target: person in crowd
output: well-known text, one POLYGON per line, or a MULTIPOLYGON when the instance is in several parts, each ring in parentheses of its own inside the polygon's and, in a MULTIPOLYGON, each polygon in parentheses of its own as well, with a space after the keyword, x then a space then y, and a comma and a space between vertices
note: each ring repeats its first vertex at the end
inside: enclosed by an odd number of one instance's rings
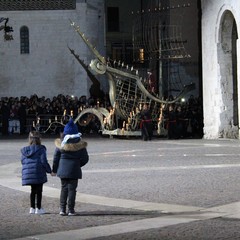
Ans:
POLYGON ((17 103, 13 103, 15 104, 12 104, 10 110, 9 123, 8 132, 9 134, 16 133, 20 133, 20 123, 18 113, 18 107, 17 103))
POLYGON ((149 107, 148 104, 145 103, 141 112, 140 111, 141 123, 141 127, 142 137, 144 141, 151 140, 153 135, 153 127, 152 123, 151 112, 149 107))
POLYGON ((24 101, 20 101, 18 110, 18 114, 20 123, 20 133, 21 135, 25 134, 26 130, 27 115, 26 104, 24 101))
POLYGON ((174 110, 174 107, 171 103, 168 108, 168 139, 175 139, 176 137, 176 114, 174 110))
POLYGON ((176 130, 175 128, 176 137, 177 139, 182 138, 183 138, 187 135, 186 134, 187 120, 186 120, 184 111, 182 110, 182 106, 180 105, 179 104, 176 108, 176 113, 175 111, 176 119, 176 130))
POLYGON ((9 120, 10 114, 10 109, 7 101, 5 99, 2 105, 1 111, 2 117, 2 134, 4 135, 8 135, 9 120))
POLYGON ((87 146, 87 142, 81 140, 81 133, 79 133, 77 125, 74 123, 72 117, 66 125, 65 125, 62 137, 55 140, 55 144, 56 148, 54 153, 52 170, 53 168, 53 175, 57 175, 61 181, 60 206, 60 212, 59 214, 63 216, 67 215, 72 216, 76 215, 75 208, 76 190, 78 186, 78 179, 82 179, 82 172, 81 168, 89 161, 88 153, 86 148, 87 146), (68 206, 68 214, 66 211, 68 206))
POLYGON ((45 210, 42 207, 42 200, 43 184, 47 182, 47 173, 51 173, 51 168, 48 162, 47 157, 46 151, 47 151, 45 146, 41 144, 41 137, 39 133, 34 131, 29 133, 29 145, 22 148, 21 150, 22 178, 22 184, 23 186, 27 185, 31 186, 30 201, 30 209, 29 214, 44 214, 45 210))
POLYGON ((148 90, 151 94, 155 95, 157 92, 157 84, 156 79, 153 73, 153 70, 151 69, 149 69, 147 73, 148 73, 148 90))

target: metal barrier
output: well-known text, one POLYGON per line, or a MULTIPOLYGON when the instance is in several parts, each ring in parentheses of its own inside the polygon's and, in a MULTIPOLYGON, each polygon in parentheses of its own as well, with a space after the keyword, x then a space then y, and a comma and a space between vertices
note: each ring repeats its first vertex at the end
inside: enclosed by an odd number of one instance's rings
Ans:
POLYGON ((41 114, 37 116, 35 115, 27 115, 26 124, 26 132, 29 132, 34 129, 35 130, 45 133, 52 134, 56 134, 60 132, 64 126, 63 119, 63 115, 42 114, 41 114))
MULTIPOLYGON (((25 128, 23 132, 28 133, 33 130, 36 130, 42 133, 51 134, 59 134, 63 129, 66 123, 69 119, 72 116, 66 115, 61 115, 45 114, 41 114, 37 116, 34 114, 28 114, 25 121, 25 128)), ((9 119, 8 124, 7 130, 8 134, 19 134, 21 133, 22 125, 21 126, 22 122, 19 118, 17 119, 9 119)), ((0 136, 3 132, 2 127, 2 116, 0 113, 0 136)))

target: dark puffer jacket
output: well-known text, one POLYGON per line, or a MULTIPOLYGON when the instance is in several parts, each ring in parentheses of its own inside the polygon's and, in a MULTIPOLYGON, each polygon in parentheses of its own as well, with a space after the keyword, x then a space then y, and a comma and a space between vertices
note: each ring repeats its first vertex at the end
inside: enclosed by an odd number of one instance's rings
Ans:
POLYGON ((69 139, 67 143, 62 147, 61 146, 61 139, 56 139, 55 142, 56 147, 54 155, 53 164, 53 173, 57 173, 58 178, 77 179, 81 179, 82 177, 82 172, 81 167, 88 163, 89 158, 88 153, 86 147, 87 147, 87 143, 83 141, 80 140, 80 138, 75 138, 73 139, 69 139))
POLYGON ((22 170, 22 185, 41 184, 47 182, 47 177, 46 173, 51 173, 51 168, 47 160, 46 151, 46 147, 43 145, 31 145, 21 149, 22 157, 21 156, 22 170))

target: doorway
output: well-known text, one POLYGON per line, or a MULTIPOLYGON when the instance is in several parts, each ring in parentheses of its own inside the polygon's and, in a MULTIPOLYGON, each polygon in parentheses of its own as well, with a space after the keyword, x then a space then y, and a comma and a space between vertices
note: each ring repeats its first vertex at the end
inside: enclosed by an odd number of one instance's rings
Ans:
POLYGON ((222 18, 220 24, 219 36, 218 53, 218 61, 220 69, 220 85, 223 105, 220 111, 220 123, 221 121, 219 132, 220 137, 229 138, 239 138, 239 128, 238 105, 238 92, 237 69, 237 41, 238 37, 237 30, 237 26, 233 14, 228 10, 223 13, 222 18))

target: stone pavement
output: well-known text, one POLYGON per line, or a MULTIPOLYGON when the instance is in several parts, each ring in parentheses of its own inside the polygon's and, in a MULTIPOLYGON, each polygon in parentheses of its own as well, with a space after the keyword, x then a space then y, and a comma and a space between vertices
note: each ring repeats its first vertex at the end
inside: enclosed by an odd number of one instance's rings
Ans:
MULTIPOLYGON (((147 239, 185 240, 196 239, 208 240, 223 239, 240 239, 240 202, 233 202, 233 203, 209 208, 184 205, 140 201, 129 199, 122 199, 82 193, 78 192, 76 208, 78 211, 78 215, 73 217, 63 217, 58 214, 59 188, 58 179, 49 177, 49 183, 44 185, 43 198, 43 204, 48 213, 44 215, 31 215, 28 213, 29 207, 29 187, 21 187, 21 167, 17 159, 20 147, 26 143, 22 140, 19 140, 1 140, 0 145, 1 154, 0 161, 1 219, 0 230, 0 239, 43 239, 47 240, 76 239, 105 239, 109 240, 132 239, 138 239, 142 240, 147 239)), ((100 141, 106 141, 99 139, 94 144, 98 145, 100 141)), ((50 146, 51 139, 46 146, 50 146)), ((50 153, 54 150, 48 148, 50 153)), ((208 165, 209 169, 214 166, 208 165)), ((238 167, 239 163, 233 166, 238 167)), ((109 171, 112 169, 104 170, 102 171, 109 171)), ((238 141, 234 144, 238 145, 238 141)), ((91 171, 98 171, 98 169, 91 171)))

